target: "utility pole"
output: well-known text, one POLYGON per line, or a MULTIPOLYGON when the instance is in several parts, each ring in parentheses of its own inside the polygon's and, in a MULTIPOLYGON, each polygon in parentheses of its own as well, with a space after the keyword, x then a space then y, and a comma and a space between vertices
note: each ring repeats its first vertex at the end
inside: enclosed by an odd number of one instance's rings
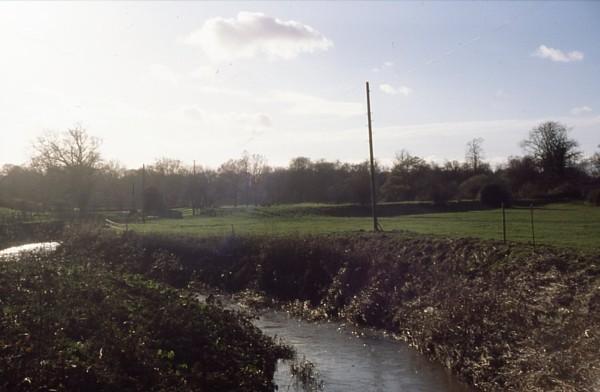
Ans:
POLYGON ((196 164, 194 159, 193 164, 193 172, 191 188, 191 195, 192 199, 191 203, 192 209, 192 216, 196 216, 195 199, 195 194, 196 174, 196 164))
POLYGON ((131 185, 131 212, 132 212, 136 211, 135 188, 135 177, 131 185))
POLYGON ((532 238, 533 252, 535 253, 536 244, 535 241, 534 219, 534 208, 533 204, 534 203, 530 204, 530 221, 532 238))
POLYGON ((372 129, 371 115, 370 100, 370 96, 369 83, 367 80, 366 85, 367 108, 368 120, 369 143, 370 161, 370 169, 371 191, 371 201, 373 224, 373 230, 376 232, 380 231, 380 226, 378 223, 376 209, 376 195, 375 180, 374 161, 373 152, 372 129))
POLYGON ((506 245, 507 238, 506 237, 506 220, 505 207, 504 202, 501 203, 502 221, 503 240, 503 241, 506 245))
POLYGON ((142 194, 141 202, 141 206, 142 222, 145 223, 145 199, 144 201, 145 195, 145 165, 144 163, 142 168, 141 187, 141 196, 142 194))

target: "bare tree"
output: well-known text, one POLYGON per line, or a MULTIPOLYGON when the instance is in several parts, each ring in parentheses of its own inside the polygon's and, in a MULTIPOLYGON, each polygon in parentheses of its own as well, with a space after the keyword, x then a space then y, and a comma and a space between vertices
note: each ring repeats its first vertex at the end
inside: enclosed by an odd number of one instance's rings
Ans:
POLYGON ((540 124, 530 131, 528 139, 522 141, 521 145, 535 160, 544 175, 548 176, 552 179, 561 179, 565 174, 566 169, 575 165, 581 156, 581 152, 577 150, 578 144, 576 141, 568 137, 568 130, 565 125, 553 121, 549 121, 540 124))
POLYGON ((250 183, 250 187, 252 202, 256 206, 258 204, 260 184, 263 178, 262 178, 269 168, 265 157, 259 154, 252 154, 250 157, 249 165, 250 183))
POLYGON ((483 138, 474 138, 466 144, 466 148, 465 159, 468 166, 470 168, 475 172, 477 172, 480 170, 484 157, 484 153, 482 145, 484 140, 483 138))
POLYGON ((65 198, 69 200, 71 205, 78 208, 82 214, 87 209, 93 186, 93 177, 95 172, 100 166, 102 162, 99 150, 100 140, 90 135, 78 124, 73 128, 59 134, 55 133, 48 133, 40 137, 32 144, 36 153, 32 159, 32 166, 46 172, 51 171, 61 173, 66 177, 67 181, 65 192, 65 198))
MULTIPOLYGON (((592 165, 595 175, 600 176, 600 152, 596 152, 591 158, 591 161, 592 165)), ((598 145, 599 150, 600 149, 600 145, 598 145)))
POLYGON ((52 133, 48 133, 43 136, 39 137, 33 145, 36 154, 32 159, 32 163, 34 167, 45 169, 54 168, 79 168, 93 169, 97 168, 101 161, 99 150, 100 143, 99 139, 87 134, 86 130, 79 125, 60 134, 52 133))

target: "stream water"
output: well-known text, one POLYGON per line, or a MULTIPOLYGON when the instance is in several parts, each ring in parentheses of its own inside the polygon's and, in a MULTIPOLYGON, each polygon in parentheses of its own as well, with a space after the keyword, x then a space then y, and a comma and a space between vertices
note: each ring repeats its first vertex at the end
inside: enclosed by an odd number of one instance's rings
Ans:
MULTIPOLYGON (((323 391, 340 392, 415 392, 419 391, 436 392, 463 392, 472 390, 456 380, 445 368, 428 360, 406 344, 375 331, 356 329, 340 323, 319 323, 307 322, 290 317, 285 312, 267 311, 254 323, 266 334, 280 338, 295 348, 300 358, 304 357, 315 365, 323 384, 323 391)), ((304 391, 291 374, 289 364, 283 361, 278 364, 275 380, 279 391, 304 391)))
POLYGON ((33 243, 17 246, 12 247, 0 250, 0 259, 5 258, 9 258, 7 259, 18 257, 20 254, 30 252, 50 252, 55 250, 60 244, 57 242, 42 242, 38 243, 33 243))
MULTIPOLYGON (((459 382, 443 367, 430 361, 403 343, 375 331, 358 329, 337 322, 314 323, 296 319, 283 312, 269 310, 262 313, 254 324, 266 334, 277 337, 295 348, 299 358, 304 358, 314 364, 324 391, 337 392, 466 392, 472 390, 459 382)), ((281 361, 278 365, 274 380, 278 387, 278 391, 301 392, 305 390, 291 374, 289 362, 281 361)), ((0 259, 14 259, 24 252, 51 252, 59 246, 58 241, 28 244, 0 250, 0 259)), ((240 309, 239 305, 226 301, 227 307, 240 309)), ((199 300, 204 301, 206 296, 198 295, 199 300)))

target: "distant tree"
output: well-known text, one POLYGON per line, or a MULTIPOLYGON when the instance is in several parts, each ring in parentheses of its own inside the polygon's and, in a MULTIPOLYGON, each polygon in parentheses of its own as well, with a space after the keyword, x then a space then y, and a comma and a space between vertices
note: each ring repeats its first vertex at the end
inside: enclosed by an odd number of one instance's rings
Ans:
POLYGON ((229 203, 237 206, 240 201, 240 196, 244 181, 243 182, 243 177, 240 173, 240 166, 236 160, 231 159, 221 165, 218 170, 217 185, 218 190, 217 191, 220 197, 221 204, 225 203, 229 203))
POLYGON ((181 174, 185 174, 186 171, 183 164, 180 160, 163 157, 164 158, 157 159, 151 169, 162 175, 167 176, 181 174))
POLYGON ((264 199, 265 197, 264 193, 261 187, 264 180, 264 176, 268 173, 270 169, 268 165, 265 157, 259 154, 253 154, 249 156, 248 163, 249 182, 250 200, 254 205, 257 205, 260 199, 264 199))
POLYGON ((67 178, 68 187, 66 193, 73 206, 79 208, 82 213, 87 210, 94 182, 94 175, 102 161, 99 150, 100 140, 90 135, 78 124, 73 128, 59 134, 49 133, 38 138, 33 145, 35 152, 31 165, 46 172, 57 171, 62 172, 67 178))
MULTIPOLYGON (((596 177, 600 177, 600 152, 596 152, 590 159, 592 168, 592 172, 596 177)), ((600 149, 600 145, 598 145, 599 150, 600 149)))
MULTIPOLYGON (((363 206, 368 204, 371 199, 370 176, 370 164, 368 160, 361 163, 351 165, 348 177, 346 179, 345 189, 348 191, 348 200, 354 203, 357 203, 363 206)), ((377 186, 377 179, 379 168, 375 161, 374 169, 376 178, 376 188, 377 186)))
POLYGON ((484 157, 484 153, 482 145, 484 140, 483 138, 474 138, 466 144, 466 151, 465 155, 466 163, 473 172, 477 173, 481 168, 484 157))
POLYGON ((313 196, 315 192, 311 186, 314 177, 313 162, 308 157, 296 157, 291 160, 287 175, 288 181, 287 188, 289 195, 289 201, 296 203, 301 202, 316 201, 313 196))
POLYGON ((389 201, 413 200, 417 198, 428 198, 430 193, 429 191, 431 168, 421 157, 411 155, 408 151, 403 150, 396 154, 393 167, 382 188, 382 196, 384 200, 389 201))
POLYGON ((498 183, 490 183, 483 186, 480 192, 479 196, 481 204, 487 207, 497 208, 502 206, 509 207, 512 199, 510 191, 502 184, 498 183))
POLYGON ((530 156, 526 156, 524 157, 509 157, 507 165, 502 171, 502 176, 510 185, 511 191, 516 194, 521 192, 521 188, 525 187, 525 194, 520 195, 524 197, 532 197, 537 191, 536 183, 539 183, 540 170, 534 158, 530 156))
POLYGON ((484 174, 476 174, 462 182, 459 186, 459 196, 462 198, 472 200, 477 198, 481 190, 484 186, 492 181, 491 176, 484 174))
POLYGON ((155 215, 163 215, 167 208, 165 204, 164 198, 159 189, 154 186, 150 186, 143 191, 144 206, 145 212, 155 215))
POLYGON ((565 125, 553 121, 549 121, 540 124, 531 130, 528 138, 521 143, 521 145, 535 161, 545 177, 551 182, 555 182, 564 179, 567 169, 575 165, 581 156, 581 152, 577 150, 578 144, 576 141, 568 137, 568 130, 565 125))
POLYGON ((189 175, 191 172, 180 160, 164 157, 159 159, 155 160, 154 164, 147 168, 147 176, 148 184, 156 186, 164 198, 166 204, 168 208, 186 205, 189 201, 186 191, 188 189, 189 175))

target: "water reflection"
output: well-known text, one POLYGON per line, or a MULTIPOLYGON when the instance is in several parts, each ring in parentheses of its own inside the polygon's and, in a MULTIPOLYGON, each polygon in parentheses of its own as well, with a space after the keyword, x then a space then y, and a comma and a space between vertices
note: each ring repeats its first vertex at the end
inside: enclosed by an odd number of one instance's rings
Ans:
POLYGON ((9 259, 17 257, 22 253, 33 252, 51 252, 55 250, 61 243, 55 242, 41 242, 39 243, 33 243, 12 247, 0 251, 0 258, 9 259))

